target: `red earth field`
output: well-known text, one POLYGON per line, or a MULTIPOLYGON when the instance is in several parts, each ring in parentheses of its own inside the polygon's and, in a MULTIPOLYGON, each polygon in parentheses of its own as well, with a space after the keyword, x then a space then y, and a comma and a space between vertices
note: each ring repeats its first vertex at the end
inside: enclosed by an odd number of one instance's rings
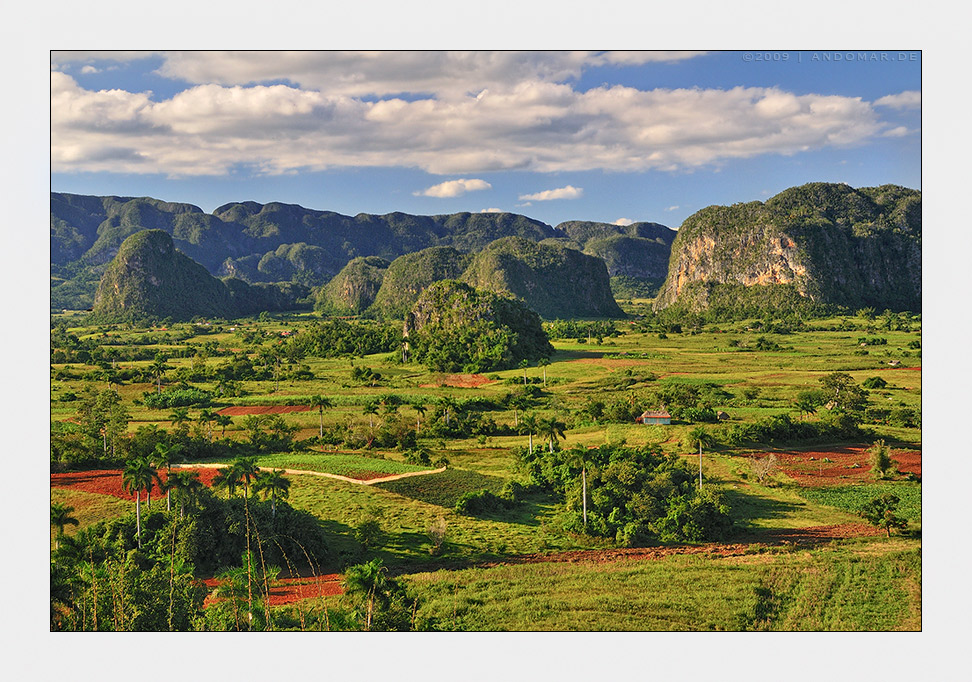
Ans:
MULTIPOLYGON (((340 583, 341 579, 341 574, 327 574, 315 576, 278 579, 270 589, 270 605, 275 606, 293 603, 300 600, 321 597, 337 596, 343 593, 340 583)), ((208 578, 203 581, 210 591, 204 602, 204 606, 208 606, 218 601, 219 597, 214 591, 221 583, 215 578, 208 578)))
MULTIPOLYGON (((121 469, 59 473, 50 475, 50 484, 52 488, 60 488, 80 490, 86 492, 108 495, 122 499, 134 501, 135 495, 124 490, 121 469)), ((199 480, 207 486, 211 486, 213 479, 219 471, 214 468, 196 468, 192 470, 199 472, 199 480)), ((156 482, 152 487, 151 496, 157 499, 165 496, 156 482)), ((159 470, 159 475, 162 480, 166 480, 166 470, 159 470)))
MULTIPOLYGON (((772 451, 778 459, 778 468, 800 485, 812 487, 861 483, 872 480, 866 446, 847 446, 822 449, 797 449, 772 451)), ((921 477, 921 451, 892 450, 891 457, 900 473, 904 474, 911 473, 921 477)), ((743 454, 747 457, 766 457, 769 452, 743 454)))
POLYGON ((439 378, 436 383, 424 384, 419 386, 425 388, 446 386, 460 388, 476 388, 492 381, 485 376, 480 374, 453 374, 439 378))

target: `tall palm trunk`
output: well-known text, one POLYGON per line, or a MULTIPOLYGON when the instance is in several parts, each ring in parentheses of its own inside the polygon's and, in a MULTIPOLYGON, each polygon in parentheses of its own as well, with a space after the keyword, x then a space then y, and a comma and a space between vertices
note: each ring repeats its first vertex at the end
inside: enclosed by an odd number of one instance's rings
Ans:
POLYGON ((137 489, 136 494, 136 515, 137 535, 137 539, 138 547, 140 550, 142 546, 141 542, 140 523, 140 501, 141 491, 137 489))

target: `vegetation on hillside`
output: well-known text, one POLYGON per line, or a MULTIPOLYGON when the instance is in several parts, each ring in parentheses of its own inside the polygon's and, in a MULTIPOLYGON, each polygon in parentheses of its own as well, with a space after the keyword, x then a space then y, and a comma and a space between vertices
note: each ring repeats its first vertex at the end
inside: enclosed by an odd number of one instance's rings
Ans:
POLYGON ((513 367, 524 361, 535 361, 552 354, 553 350, 543 329, 538 315, 514 298, 476 289, 459 281, 445 280, 434 284, 425 290, 407 316, 406 331, 410 359, 427 365, 431 370, 449 372, 485 372, 513 367))

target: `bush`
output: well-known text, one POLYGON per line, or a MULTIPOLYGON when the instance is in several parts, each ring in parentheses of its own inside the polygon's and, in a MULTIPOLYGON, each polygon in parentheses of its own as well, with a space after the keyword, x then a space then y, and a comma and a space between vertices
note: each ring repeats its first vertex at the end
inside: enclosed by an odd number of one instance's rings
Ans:
POLYGON ((463 494, 456 503, 455 511, 464 515, 477 516, 500 513, 511 509, 515 504, 512 499, 499 496, 486 489, 471 491, 463 494))
POLYGON ((882 378, 877 376, 873 376, 866 379, 862 384, 863 387, 867 389, 881 389, 887 387, 887 382, 882 378))
POLYGON ((149 391, 143 393, 142 400, 143 404, 152 409, 160 409, 191 406, 206 407, 212 404, 213 395, 206 391, 194 388, 187 389, 176 389, 157 393, 149 391))

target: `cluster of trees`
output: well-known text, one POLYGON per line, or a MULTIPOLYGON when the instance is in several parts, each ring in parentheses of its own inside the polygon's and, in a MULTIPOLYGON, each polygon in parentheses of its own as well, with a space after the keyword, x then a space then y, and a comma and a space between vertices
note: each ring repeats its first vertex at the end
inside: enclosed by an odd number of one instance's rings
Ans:
POLYGON ((659 446, 629 447, 623 444, 565 450, 554 448, 552 439, 550 449, 515 449, 516 471, 528 474, 532 484, 563 497, 565 501, 565 527, 571 531, 612 538, 621 545, 637 546, 654 541, 698 541, 724 539, 733 530, 728 507, 718 493, 695 485, 695 474, 676 455, 664 455, 659 446))
POLYGON ((222 499, 199 481, 197 472, 170 469, 179 454, 174 448, 159 448, 152 459, 139 458, 128 461, 123 476, 126 488, 135 493, 136 513, 110 522, 100 522, 69 537, 63 534, 64 526, 77 523, 66 505, 52 504, 51 525, 59 532, 51 562, 51 627, 55 630, 125 630, 274 629, 267 598, 273 577, 282 566, 315 565, 329 557, 325 537, 316 517, 285 504, 290 482, 278 471, 259 472, 251 459, 241 458, 220 472, 216 488, 228 492, 222 499), (215 574, 227 587, 219 595, 224 605, 204 612, 201 605, 208 590, 196 578, 197 573, 215 574), (165 508, 141 510, 143 494, 160 484, 167 494, 165 508), (237 598, 241 591, 247 595, 243 619, 237 598), (234 619, 226 619, 227 609, 235 610, 234 619), (241 575, 245 589, 238 590, 241 575))
POLYGON ((451 280, 444 280, 434 284, 424 291, 406 321, 408 332, 408 359, 424 364, 434 371, 451 372, 485 372, 515 367, 525 360, 531 362, 551 356, 553 349, 541 325, 539 316, 520 301, 511 297, 475 289, 466 284, 451 280))
POLYGON ((558 319, 553 321, 543 323, 543 328, 551 339, 578 339, 590 340, 595 339, 599 342, 606 338, 621 336, 621 332, 616 329, 612 320, 605 320, 585 321, 572 319, 566 320, 558 319))
POLYGON ((226 457, 288 450, 292 448, 297 427, 289 423, 279 414, 247 415, 237 423, 247 436, 243 439, 226 438, 226 428, 234 423, 231 416, 219 414, 211 408, 204 408, 192 415, 188 407, 174 407, 167 417, 172 424, 168 430, 153 424, 139 426, 133 433, 127 432, 130 416, 116 389, 89 390, 78 399, 77 422, 51 422, 51 465, 55 468, 80 468, 105 465, 118 466, 132 458, 150 458, 159 447, 177 448, 188 461, 208 457, 226 457), (216 428, 222 429, 217 439, 216 428))

